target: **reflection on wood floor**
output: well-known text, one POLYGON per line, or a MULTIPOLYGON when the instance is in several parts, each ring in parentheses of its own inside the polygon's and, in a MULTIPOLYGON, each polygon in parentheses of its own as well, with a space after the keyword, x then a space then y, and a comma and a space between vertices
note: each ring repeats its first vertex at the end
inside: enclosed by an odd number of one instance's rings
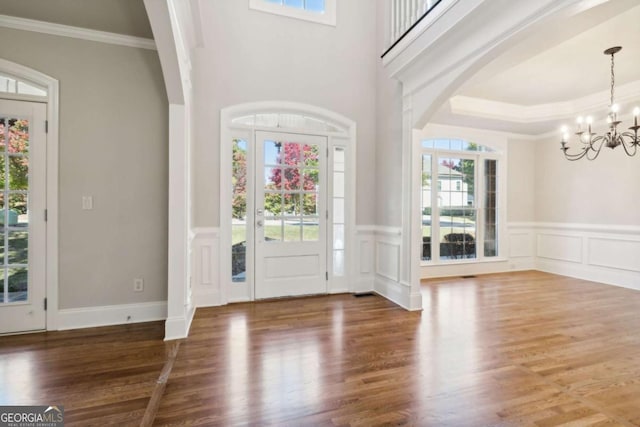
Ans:
POLYGON ((172 346, 162 342, 162 323, 0 338, 0 403, 64 404, 68 425, 139 425, 147 405, 156 409, 154 425, 339 425, 500 426, 640 426, 640 292, 537 272, 432 280, 423 284, 424 312, 411 314, 378 296, 359 298, 347 295, 271 301, 197 310, 189 338, 181 342, 166 384, 155 406, 148 403, 172 346))

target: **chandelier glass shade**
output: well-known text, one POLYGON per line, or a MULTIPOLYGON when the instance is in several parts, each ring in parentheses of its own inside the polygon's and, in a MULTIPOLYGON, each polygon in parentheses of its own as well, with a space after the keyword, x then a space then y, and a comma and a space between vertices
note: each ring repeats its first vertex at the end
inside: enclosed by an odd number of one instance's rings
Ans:
POLYGON ((577 143, 570 147, 569 143, 570 137, 569 130, 565 125, 561 130, 562 134, 561 149, 567 159, 573 161, 585 158, 589 160, 595 160, 604 146, 613 149, 621 145, 628 156, 634 156, 638 150, 640 143, 638 136, 638 119, 640 115, 640 107, 635 107, 633 111, 633 125, 626 130, 618 130, 622 122, 618 119, 619 107, 615 102, 615 85, 614 56, 623 48, 618 46, 605 50, 603 54, 611 56, 611 79, 609 111, 607 117, 608 128, 604 134, 598 135, 592 131, 593 117, 578 117, 576 131, 577 143))

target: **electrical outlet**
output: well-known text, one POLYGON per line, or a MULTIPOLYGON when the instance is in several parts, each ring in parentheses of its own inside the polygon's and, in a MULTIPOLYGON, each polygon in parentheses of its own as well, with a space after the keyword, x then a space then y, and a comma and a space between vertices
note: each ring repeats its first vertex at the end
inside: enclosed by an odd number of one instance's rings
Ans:
POLYGON ((82 196, 82 209, 85 210, 92 210, 93 208, 93 197, 91 196, 82 196))
POLYGON ((133 287, 133 291, 136 292, 143 292, 144 288, 144 280, 141 278, 137 278, 135 279, 134 280, 133 287))

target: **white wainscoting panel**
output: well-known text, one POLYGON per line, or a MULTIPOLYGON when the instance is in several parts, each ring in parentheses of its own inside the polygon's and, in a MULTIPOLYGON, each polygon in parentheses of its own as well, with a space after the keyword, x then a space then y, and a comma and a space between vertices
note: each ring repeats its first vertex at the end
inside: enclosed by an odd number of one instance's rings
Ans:
POLYGON ((536 269, 547 272, 623 287, 640 290, 640 227, 600 224, 596 225, 563 223, 540 223, 535 226, 538 246, 537 250, 536 269))
POLYGON ((535 245, 532 231, 525 232, 521 231, 516 232, 509 232, 509 258, 519 258, 530 257, 534 256, 533 247, 534 249, 535 245))
POLYGON ((357 263, 351 271, 355 272, 354 282, 352 292, 357 293, 371 292, 374 288, 374 264, 375 258, 374 254, 375 246, 375 226, 358 226, 356 229, 356 254, 352 258, 357 263))
POLYGON ((195 307, 200 307, 217 306, 222 304, 219 277, 219 251, 220 241, 218 228, 196 228, 192 230, 193 235, 191 252, 192 254, 192 290, 193 300, 195 307))
POLYGON ((583 262, 583 244, 582 237, 580 236, 557 233, 552 234, 547 232, 541 232, 539 231, 537 235, 537 257, 542 258, 578 263, 583 262))
POLYGON ((375 227, 374 274, 374 291, 384 297, 404 308, 409 309, 411 306, 411 287, 401 283, 400 276, 400 256, 402 241, 401 228, 384 226, 375 227))
POLYGON ((510 271, 516 271, 531 270, 535 268, 536 258, 536 246, 535 223, 508 223, 508 261, 510 271))
POLYGON ((400 262, 400 243, 395 243, 387 241, 376 240, 376 274, 392 281, 399 282, 400 262))
POLYGON ((640 272, 640 240, 627 240, 623 238, 605 238, 596 237, 592 238, 588 238, 588 262, 590 265, 631 271, 640 272))

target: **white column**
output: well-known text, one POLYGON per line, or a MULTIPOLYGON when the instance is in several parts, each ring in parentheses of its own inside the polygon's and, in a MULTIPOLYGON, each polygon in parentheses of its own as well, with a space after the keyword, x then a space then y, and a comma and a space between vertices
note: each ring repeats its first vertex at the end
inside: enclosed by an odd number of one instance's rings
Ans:
POLYGON ((420 182, 420 160, 414 149, 413 132, 413 112, 412 97, 405 96, 403 100, 402 163, 402 236, 400 262, 400 282, 407 299, 407 308, 413 311, 422 310, 422 298, 420 286, 420 271, 421 229, 421 214, 419 208, 420 195, 415 185, 420 182))
POLYGON ((176 339, 186 337, 188 332, 188 286, 187 282, 188 246, 188 215, 187 196, 188 192, 186 175, 188 162, 187 153, 187 119, 184 105, 169 104, 169 204, 168 257, 168 310, 165 328, 165 339, 176 339))

